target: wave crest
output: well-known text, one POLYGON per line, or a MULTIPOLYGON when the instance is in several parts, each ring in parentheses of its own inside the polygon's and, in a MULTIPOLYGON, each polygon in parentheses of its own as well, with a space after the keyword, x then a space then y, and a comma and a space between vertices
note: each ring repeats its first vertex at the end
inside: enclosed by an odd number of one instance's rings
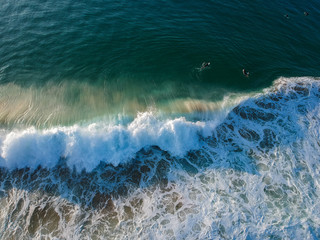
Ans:
POLYGON ((79 172, 83 169, 91 171, 102 162, 116 166, 120 164, 124 164, 133 159, 138 151, 147 146, 155 145, 175 156, 182 157, 190 151, 205 148, 209 148, 223 156, 228 151, 241 151, 251 149, 269 149, 279 143, 283 144, 305 134, 307 130, 303 124, 311 125, 306 118, 310 114, 318 118, 319 112, 318 104, 320 96, 319 92, 320 86, 318 79, 306 77, 302 78, 279 78, 271 88, 265 89, 264 93, 248 99, 244 101, 234 108, 219 125, 220 120, 196 122, 188 121, 183 117, 172 119, 161 119, 153 112, 140 113, 129 125, 111 124, 99 122, 84 126, 75 125, 70 127, 58 127, 45 130, 39 130, 33 127, 23 130, 15 130, 10 132, 2 131, 0 140, 1 154, 0 165, 10 169, 28 167, 35 168, 39 165, 50 168, 56 165, 61 158, 66 159, 69 167, 75 167, 79 172))

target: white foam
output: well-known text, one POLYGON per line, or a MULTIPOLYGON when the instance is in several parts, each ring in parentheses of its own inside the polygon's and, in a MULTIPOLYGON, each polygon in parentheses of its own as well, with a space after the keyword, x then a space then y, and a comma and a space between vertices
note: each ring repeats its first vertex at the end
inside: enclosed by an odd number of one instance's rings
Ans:
POLYGON ((214 121, 206 122, 191 122, 182 117, 170 120, 162 120, 156 117, 154 113, 150 112, 140 113, 128 126, 102 123, 94 123, 87 126, 82 126, 76 125, 69 127, 58 127, 45 130, 38 130, 32 127, 22 131, 17 130, 10 132, 2 132, 0 140, 1 154, 1 159, 0 164, 11 169, 27 167, 35 168, 39 165, 50 168, 56 165, 61 157, 67 158, 67 164, 71 167, 75 166, 79 171, 83 169, 90 171, 96 167, 101 161, 115 165, 129 161, 141 148, 152 145, 156 145, 174 156, 181 156, 191 149, 196 149, 200 147, 199 134, 207 135, 215 125, 214 121))

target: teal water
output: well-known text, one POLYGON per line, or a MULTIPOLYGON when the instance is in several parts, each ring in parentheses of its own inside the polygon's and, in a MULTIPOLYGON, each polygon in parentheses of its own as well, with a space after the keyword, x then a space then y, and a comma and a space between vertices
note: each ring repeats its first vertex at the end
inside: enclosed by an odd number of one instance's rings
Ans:
POLYGON ((168 0, 153 1, 93 0, 69 1, 3 0, 0 12, 0 239, 320 239, 320 163, 320 93, 319 71, 320 49, 320 1, 270 1, 190 1, 168 0), (203 62, 211 62, 210 68, 201 69, 203 62), (249 77, 242 75, 243 68, 250 72, 249 77))
MULTIPOLYGON (((60 106, 47 122, 56 125, 72 124, 79 121, 110 114, 116 114, 125 112, 134 116, 137 111, 145 111, 150 105, 161 109, 174 100, 187 98, 208 101, 218 101, 229 92, 249 92, 269 86, 279 76, 319 76, 319 14, 320 4, 316 1, 305 3, 294 1, 283 3, 241 2, 234 1, 229 3, 213 1, 199 2, 159 1, 144 2, 108 1, 82 1, 78 2, 66 1, 47 1, 39 3, 38 1, 5 1, 1 9, 0 28, 1 33, 0 44, 1 65, 0 78, 1 87, 7 90, 9 83, 31 92, 28 96, 22 96, 18 92, 10 94, 18 101, 25 101, 30 98, 39 109, 46 108, 40 103, 47 97, 60 106), (204 61, 212 63, 210 70, 199 72, 199 68, 204 61), (241 74, 244 67, 250 72, 250 78, 246 78, 241 74), (305 16, 303 11, 309 11, 309 15, 305 16), (288 13, 289 19, 283 16, 288 13)), ((1 118, 5 124, 12 124, 23 115, 18 113, 13 117, 1 118)), ((28 125, 36 123, 29 118, 21 121, 28 125)), ((37 125, 47 125, 41 120, 37 125)), ((170 112, 180 111, 170 108, 170 112)))

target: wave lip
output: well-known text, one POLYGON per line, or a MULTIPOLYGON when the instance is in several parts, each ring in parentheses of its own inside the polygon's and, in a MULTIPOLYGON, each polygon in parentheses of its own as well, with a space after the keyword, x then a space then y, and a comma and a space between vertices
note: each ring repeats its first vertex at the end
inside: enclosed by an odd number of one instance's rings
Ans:
POLYGON ((136 119, 127 126, 121 125, 108 125, 101 123, 95 123, 85 127, 76 125, 71 127, 59 127, 46 130, 38 130, 34 128, 29 128, 22 131, 13 131, 7 134, 2 135, 1 139, 1 165, 10 169, 28 167, 35 168, 39 165, 50 168, 56 165, 60 158, 66 158, 68 164, 71 168, 75 167, 80 171, 83 169, 90 171, 96 167, 101 161, 116 166, 124 163, 131 159, 143 147, 152 145, 156 145, 176 156, 181 156, 190 150, 199 148, 201 144, 199 140, 199 133, 205 129, 205 124, 200 122, 193 123, 182 117, 171 120, 160 120, 150 112, 138 114, 136 119))

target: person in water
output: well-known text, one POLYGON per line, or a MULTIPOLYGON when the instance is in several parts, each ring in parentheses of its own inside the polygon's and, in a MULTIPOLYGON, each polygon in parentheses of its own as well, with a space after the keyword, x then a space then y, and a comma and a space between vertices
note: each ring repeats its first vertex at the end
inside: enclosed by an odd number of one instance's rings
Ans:
POLYGON ((203 62, 201 66, 200 71, 201 71, 206 68, 210 67, 210 62, 203 62))
POLYGON ((250 74, 247 70, 243 69, 242 71, 244 76, 249 77, 249 73, 250 74))
POLYGON ((305 11, 304 14, 306 16, 310 15, 309 14, 309 13, 305 11))

